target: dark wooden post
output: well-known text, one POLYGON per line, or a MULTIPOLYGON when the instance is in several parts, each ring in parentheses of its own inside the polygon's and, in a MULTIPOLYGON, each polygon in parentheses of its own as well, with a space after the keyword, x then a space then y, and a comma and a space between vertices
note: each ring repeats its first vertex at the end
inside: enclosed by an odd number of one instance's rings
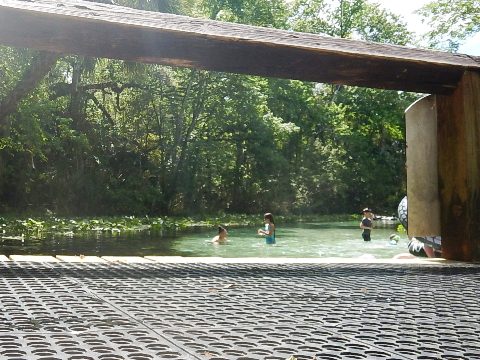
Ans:
POLYGON ((446 259, 467 261, 480 260, 480 73, 471 71, 466 71, 458 86, 452 95, 437 95, 438 143, 438 172, 441 214, 441 222, 443 255, 446 259))

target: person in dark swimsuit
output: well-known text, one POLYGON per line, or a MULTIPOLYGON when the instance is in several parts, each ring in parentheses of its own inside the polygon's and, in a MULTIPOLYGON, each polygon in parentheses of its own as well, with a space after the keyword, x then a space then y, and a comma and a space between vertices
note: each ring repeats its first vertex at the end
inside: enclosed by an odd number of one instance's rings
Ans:
POLYGON ((362 236, 364 241, 371 241, 371 232, 373 225, 372 218, 373 220, 373 214, 371 209, 367 208, 364 208, 362 212, 363 216, 362 220, 360 224, 360 228, 363 229, 362 236))

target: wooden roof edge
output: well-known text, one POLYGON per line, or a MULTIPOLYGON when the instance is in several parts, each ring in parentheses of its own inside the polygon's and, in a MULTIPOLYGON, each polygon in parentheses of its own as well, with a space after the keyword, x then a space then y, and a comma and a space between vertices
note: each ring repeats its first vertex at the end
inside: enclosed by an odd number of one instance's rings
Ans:
POLYGON ((359 57, 365 56, 390 60, 421 62, 429 64, 453 66, 471 70, 480 70, 480 57, 463 54, 451 53, 435 50, 349 39, 337 38, 325 35, 295 32, 281 29, 267 28, 235 23, 229 23, 199 18, 140 10, 117 6, 78 0, 0 0, 0 12, 2 8, 9 9, 62 16, 82 18, 91 21, 110 22, 119 25, 133 26, 166 32, 189 34, 194 37, 204 37, 220 41, 234 41, 276 46, 284 46, 312 51, 328 52, 359 57))

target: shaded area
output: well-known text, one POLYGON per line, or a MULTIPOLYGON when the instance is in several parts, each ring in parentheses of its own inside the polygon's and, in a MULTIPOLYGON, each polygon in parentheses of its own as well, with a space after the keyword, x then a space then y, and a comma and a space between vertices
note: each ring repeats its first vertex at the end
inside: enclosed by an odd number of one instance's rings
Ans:
POLYGON ((97 234, 94 233, 82 236, 75 236, 69 237, 61 235, 55 236, 50 235, 40 238, 8 238, 0 239, 0 253, 7 255, 18 254, 38 254, 53 255, 57 254, 70 255, 98 255, 102 256, 109 255, 136 255, 140 256, 151 255, 177 255, 170 250, 171 243, 177 235, 173 233, 150 232, 145 231, 120 234, 103 233, 97 234))

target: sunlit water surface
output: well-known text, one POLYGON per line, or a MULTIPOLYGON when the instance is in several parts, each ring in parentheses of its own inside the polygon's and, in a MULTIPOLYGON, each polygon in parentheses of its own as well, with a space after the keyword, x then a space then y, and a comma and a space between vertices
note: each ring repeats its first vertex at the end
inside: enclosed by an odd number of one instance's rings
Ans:
POLYGON ((230 228, 227 244, 213 244, 209 241, 216 233, 216 229, 191 231, 179 234, 163 234, 144 232, 131 234, 89 236, 81 238, 54 237, 42 239, 27 239, 23 241, 15 239, 1 239, 0 244, 1 254, 83 255, 94 255, 99 256, 114 255, 145 256, 150 255, 171 256, 226 257, 230 258, 239 257, 340 257, 350 258, 362 256, 380 258, 389 258, 407 251, 407 238, 405 234, 399 234, 401 239, 397 245, 390 245, 388 236, 395 232, 394 226, 381 227, 380 223, 372 232, 372 242, 364 242, 357 222, 338 222, 334 223, 307 223, 291 225, 277 224, 276 245, 266 245, 264 238, 256 234, 257 227, 230 228))
POLYGON ((357 223, 314 223, 277 227, 275 245, 267 245, 263 237, 256 235, 256 228, 246 228, 230 229, 227 244, 212 244, 204 234, 189 234, 175 239, 171 245, 172 250, 183 256, 250 257, 357 257, 370 255, 376 258, 390 258, 396 255, 407 251, 407 236, 399 234, 401 238, 397 245, 391 245, 389 241, 389 235, 396 232, 393 227, 376 228, 372 232, 372 242, 364 242, 357 223))

